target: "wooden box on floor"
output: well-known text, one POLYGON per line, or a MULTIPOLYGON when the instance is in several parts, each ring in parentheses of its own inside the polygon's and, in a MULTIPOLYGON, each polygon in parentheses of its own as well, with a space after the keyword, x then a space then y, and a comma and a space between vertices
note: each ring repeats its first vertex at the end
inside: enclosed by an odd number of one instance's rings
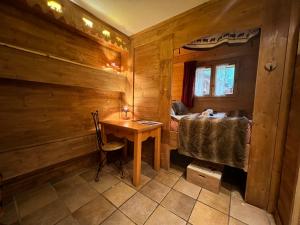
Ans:
POLYGON ((222 167, 218 167, 207 165, 209 164, 202 165, 198 163, 192 163, 188 165, 187 169, 186 180, 208 190, 215 193, 219 193, 222 175, 222 167))

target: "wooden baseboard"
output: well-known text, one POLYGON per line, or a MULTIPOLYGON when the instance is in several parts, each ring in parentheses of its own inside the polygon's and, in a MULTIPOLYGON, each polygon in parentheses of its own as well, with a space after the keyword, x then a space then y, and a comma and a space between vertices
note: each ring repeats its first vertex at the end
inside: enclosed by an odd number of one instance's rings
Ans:
POLYGON ((66 177, 80 172, 89 167, 96 166, 98 161, 99 152, 94 152, 83 156, 77 157, 73 159, 41 169, 28 174, 23 175, 9 180, 4 181, 2 185, 2 193, 4 202, 9 202, 15 194, 46 183, 49 182, 55 182, 60 180, 66 177))

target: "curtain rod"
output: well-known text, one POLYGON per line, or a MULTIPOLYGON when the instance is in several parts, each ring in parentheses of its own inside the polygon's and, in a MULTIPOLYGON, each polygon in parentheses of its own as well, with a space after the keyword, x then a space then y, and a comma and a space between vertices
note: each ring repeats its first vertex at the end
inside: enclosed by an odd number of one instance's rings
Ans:
POLYGON ((59 57, 49 54, 39 51, 33 50, 18 46, 2 42, 0 42, 0 46, 2 46, 14 49, 28 53, 34 54, 36 55, 43 56, 48 58, 53 59, 60 61, 87 68, 92 69, 99 71, 104 72, 115 75, 120 75, 125 76, 124 74, 110 71, 85 64, 80 63, 70 60, 60 57, 59 57))

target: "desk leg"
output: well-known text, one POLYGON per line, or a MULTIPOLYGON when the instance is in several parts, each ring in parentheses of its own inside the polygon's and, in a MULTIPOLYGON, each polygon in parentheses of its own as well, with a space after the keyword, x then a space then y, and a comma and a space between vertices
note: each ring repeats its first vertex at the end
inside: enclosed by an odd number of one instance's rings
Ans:
POLYGON ((134 157, 133 174, 133 182, 134 186, 139 186, 140 182, 141 170, 141 150, 142 146, 141 135, 143 134, 139 133, 135 133, 134 138, 134 157))
POLYGON ((160 127, 158 128, 157 129, 155 140, 155 144, 154 157, 154 169, 157 171, 159 171, 160 167, 160 155, 161 139, 161 129, 160 127))

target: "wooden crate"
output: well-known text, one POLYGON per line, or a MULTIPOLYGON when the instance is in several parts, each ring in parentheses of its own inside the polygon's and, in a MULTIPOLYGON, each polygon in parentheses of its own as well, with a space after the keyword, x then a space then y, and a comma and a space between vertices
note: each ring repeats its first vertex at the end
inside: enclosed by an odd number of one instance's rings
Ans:
POLYGON ((187 169, 187 173, 186 177, 188 181, 208 190, 215 193, 219 193, 222 175, 222 167, 208 166, 208 164, 202 165, 198 163, 192 163, 188 165, 187 169))

